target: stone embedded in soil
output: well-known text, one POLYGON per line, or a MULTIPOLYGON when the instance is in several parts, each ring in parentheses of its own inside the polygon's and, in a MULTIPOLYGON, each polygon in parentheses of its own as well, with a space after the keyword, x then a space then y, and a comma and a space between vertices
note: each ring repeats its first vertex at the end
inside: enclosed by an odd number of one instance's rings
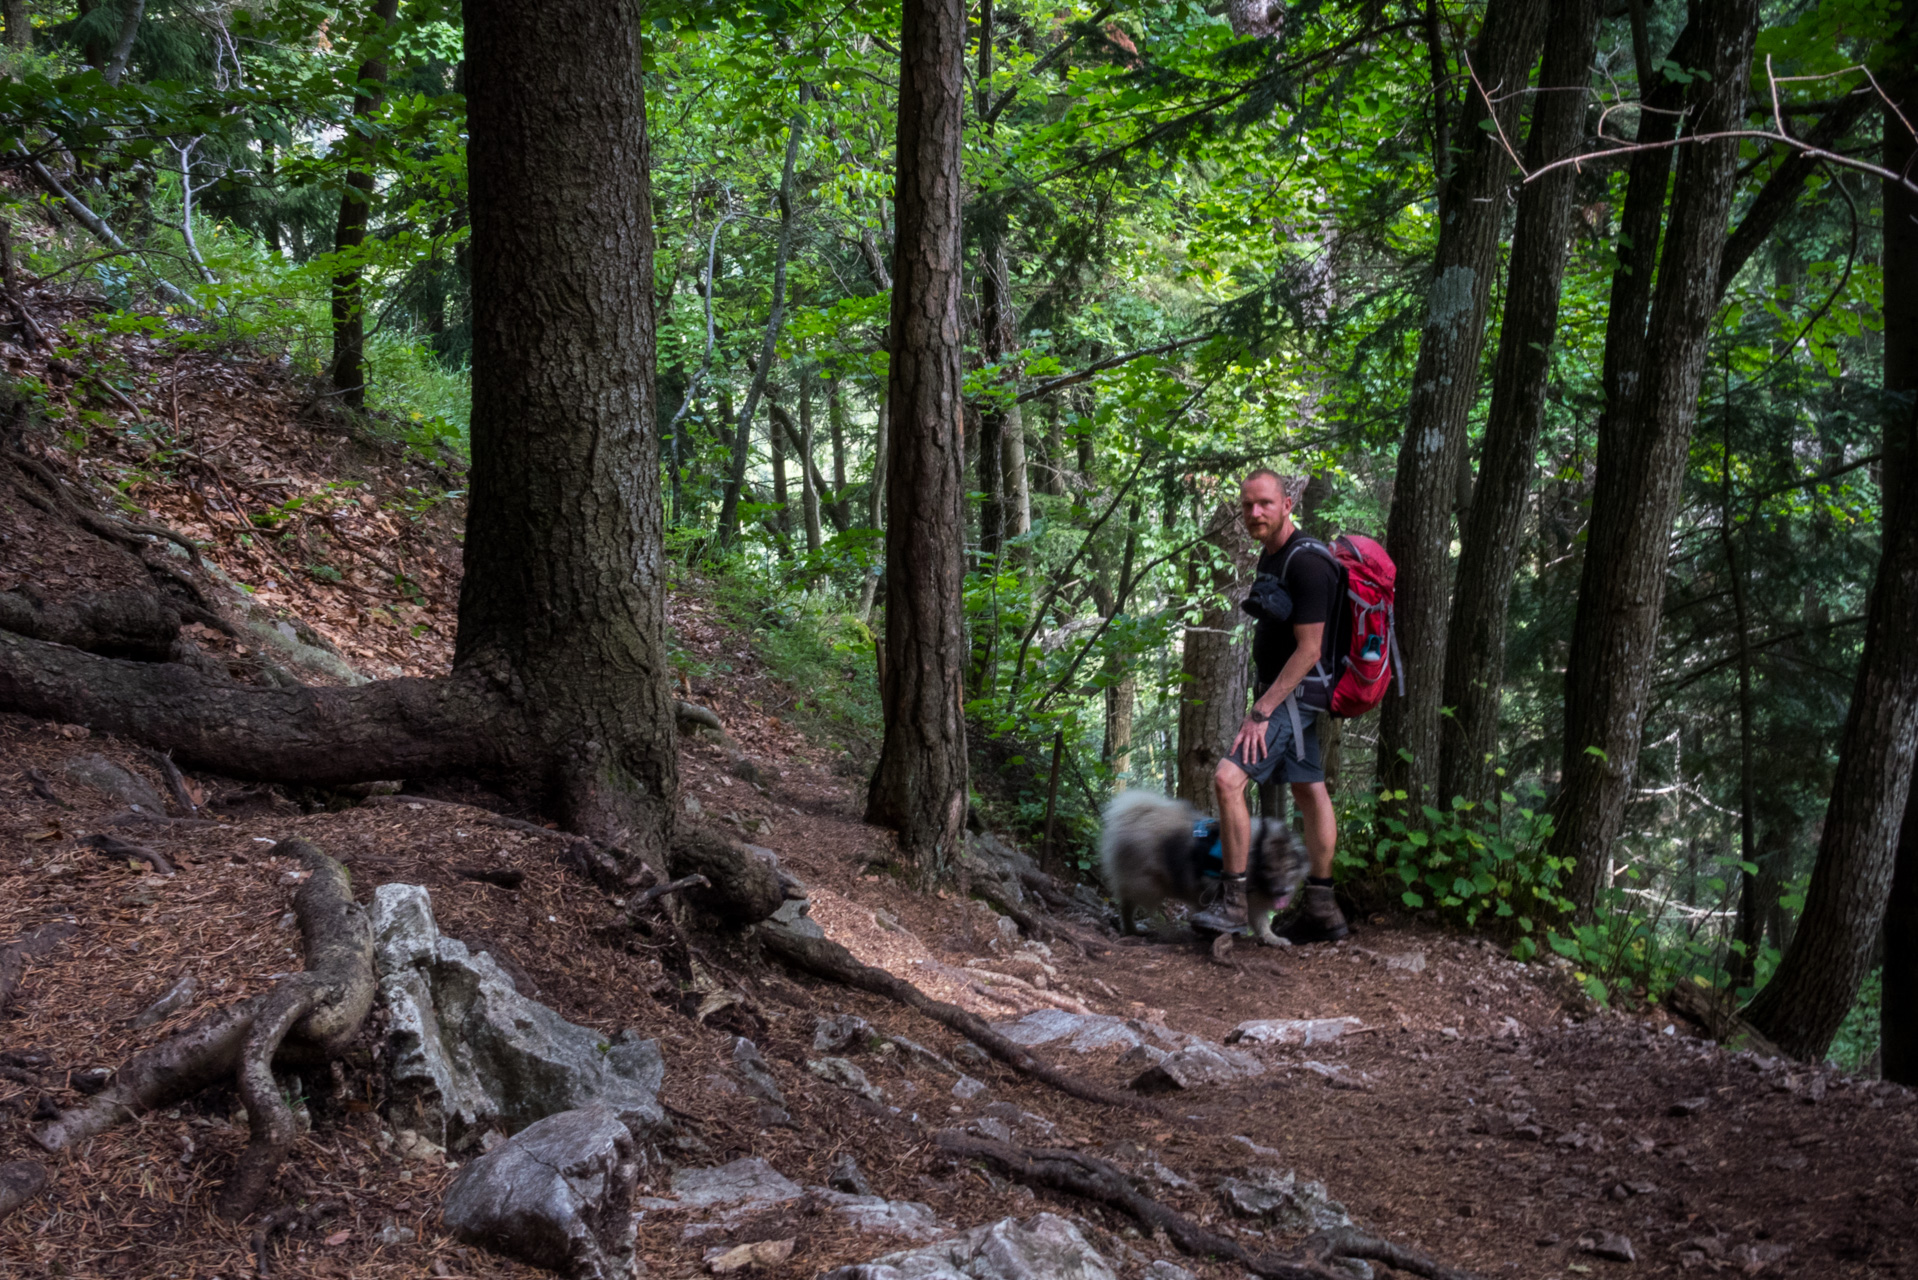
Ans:
POLYGON ((819 925, 810 918, 810 902, 804 899, 787 898, 771 916, 757 924, 756 928, 763 930, 771 929, 784 931, 794 937, 816 939, 823 939, 826 935, 819 925))
POLYGON ((956 1064, 923 1045, 903 1036, 894 1035, 889 1037, 889 1041, 905 1058, 957 1077, 963 1074, 956 1064))
POLYGON ((608 1107, 591 1107, 548 1116, 465 1167, 447 1191, 441 1218, 456 1238, 506 1256, 558 1272, 574 1280, 626 1280, 634 1275, 635 1219, 631 1211, 637 1177, 633 1137, 619 1114, 608 1107))
POLYGON ((874 1194, 855 1157, 848 1153, 840 1156, 833 1166, 828 1178, 829 1189, 856 1196, 869 1196, 874 1194))
POLYGON ((865 1019, 849 1014, 841 1014, 831 1017, 816 1018, 813 1040, 813 1051, 826 1054, 842 1054, 862 1048, 872 1035, 872 1028, 865 1019))
POLYGON ((1293 1233, 1349 1227, 1354 1224, 1343 1205, 1331 1199, 1323 1182, 1298 1180, 1296 1172, 1256 1169, 1246 1178, 1223 1178, 1217 1185, 1226 1207, 1239 1216, 1263 1220, 1279 1230, 1293 1233))
POLYGON ((1580 1236, 1576 1245, 1581 1251, 1603 1259, 1626 1263, 1636 1262, 1636 1256, 1630 1239, 1621 1233, 1603 1230, 1593 1230, 1580 1236))
POLYGON ((132 1029, 143 1029, 163 1021, 174 1013, 192 1003, 200 989, 199 979, 192 972, 186 972, 164 993, 125 1024, 132 1029))
POLYGON ((709 1251, 706 1260, 707 1271, 718 1276, 752 1270, 777 1267, 789 1259, 796 1243, 796 1236, 780 1240, 766 1240, 743 1244, 728 1249, 720 1248, 709 1251))
POLYGON ((874 1102, 883 1101, 883 1092, 869 1080, 864 1072, 858 1065, 843 1057, 827 1056, 819 1059, 808 1059, 807 1064, 808 1070, 819 1079, 857 1094, 874 1102))
POLYGON ((643 1208, 700 1208, 741 1205, 760 1207, 796 1199, 804 1193, 801 1187, 776 1171, 763 1158, 747 1157, 717 1167, 683 1169, 674 1174, 671 1184, 675 1200, 643 1200, 643 1208))
POLYGON ((784 1109, 787 1102, 768 1065, 752 1040, 742 1037, 735 1037, 732 1054, 734 1066, 743 1080, 748 1093, 773 1106, 784 1109))
POLYGON ((1241 1023, 1225 1036, 1224 1042, 1229 1045, 1247 1041, 1265 1044, 1311 1046, 1336 1040, 1348 1032, 1359 1029, 1362 1025, 1359 1019, 1351 1017, 1290 1020, 1252 1020, 1241 1023))
POLYGON ((985 1092, 987 1087, 981 1081, 966 1075, 961 1075, 954 1084, 951 1091, 954 1096, 964 1100, 971 1100, 985 1092))
POLYGON ((823 1274, 818 1280, 1118 1280, 1115 1271, 1070 1222, 1053 1214, 1041 1213, 1023 1221, 1009 1217, 919 1249, 885 1255, 866 1263, 842 1267, 823 1274))
POLYGON ((419 886, 389 883, 376 889, 372 914, 381 997, 389 1012, 388 1052, 393 1081, 439 1111, 452 1144, 462 1144, 495 1125, 512 1132, 548 1116, 585 1107, 603 1106, 618 1113, 637 1138, 663 1127, 666 1117, 657 1097, 665 1067, 657 1043, 626 1031, 612 1038, 568 1022, 551 1009, 518 993, 512 980, 486 952, 471 953, 463 943, 438 933, 427 891, 419 886))
POLYGON ((1107 1015, 1079 1014, 1056 1008, 1037 1010, 1015 1021, 994 1024, 994 1029, 1018 1045, 1033 1047, 1064 1041, 1077 1052, 1084 1053, 1106 1048, 1132 1049, 1145 1042, 1148 1032, 1176 1047, 1180 1039, 1176 1033, 1107 1015))
POLYGON ((898 1235, 914 1240, 930 1240, 951 1231, 950 1224, 941 1221, 929 1206, 918 1202, 889 1200, 874 1194, 857 1194, 828 1189, 819 1189, 812 1193, 855 1229, 865 1233, 898 1235))
POLYGON ((1169 1054, 1130 1081, 1130 1087, 1142 1093, 1156 1094, 1189 1089, 1205 1085, 1227 1084, 1262 1075, 1266 1068, 1248 1055, 1199 1042, 1169 1054))
POLYGON ((0 1164, 0 1220, 40 1194, 48 1183, 48 1171, 44 1165, 35 1160, 14 1160, 0 1164))
POLYGON ((1701 1096, 1676 1101, 1672 1103, 1668 1109, 1668 1114, 1675 1117, 1686 1117, 1698 1114, 1709 1106, 1710 1097, 1701 1096))
POLYGON ((1169 1261, 1159 1260, 1149 1264, 1141 1273, 1143 1280, 1197 1280, 1193 1273, 1169 1261))
POLYGON ((138 811, 164 817, 165 805, 159 794, 146 780, 114 763, 97 752, 71 758, 63 768, 67 780, 90 787, 138 811))

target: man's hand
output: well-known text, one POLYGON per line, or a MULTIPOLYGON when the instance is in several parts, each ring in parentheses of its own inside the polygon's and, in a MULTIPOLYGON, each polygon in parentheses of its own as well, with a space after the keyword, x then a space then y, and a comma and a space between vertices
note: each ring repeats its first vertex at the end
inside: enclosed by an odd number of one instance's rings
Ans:
POLYGON ((1267 736, 1269 718, 1258 718, 1249 714, 1242 723, 1229 754, 1251 765, 1259 763, 1268 753, 1267 736))

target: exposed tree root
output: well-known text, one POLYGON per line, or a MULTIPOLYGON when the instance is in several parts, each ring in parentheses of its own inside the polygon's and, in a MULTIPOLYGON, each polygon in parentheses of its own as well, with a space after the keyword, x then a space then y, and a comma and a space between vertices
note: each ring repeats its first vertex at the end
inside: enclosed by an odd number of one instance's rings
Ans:
POLYGON ((29 959, 44 956, 66 939, 79 932, 78 926, 65 922, 56 922, 40 926, 10 945, 0 948, 0 1013, 4 1013, 17 993, 29 959))
POLYGON ((296 856, 311 875, 293 899, 306 953, 307 971, 280 981, 272 989, 210 1016, 132 1058, 118 1071, 111 1086, 81 1106, 65 1112, 33 1132, 34 1139, 47 1151, 62 1151, 125 1120, 192 1095, 223 1078, 235 1079, 249 1112, 251 1135, 248 1147, 222 1194, 219 1211, 236 1220, 251 1212, 270 1183, 295 1135, 294 1120, 271 1073, 274 1065, 313 1065, 329 1061, 354 1037, 370 1009, 374 995, 371 928, 363 911, 353 900, 348 874, 340 864, 306 841, 289 840, 274 847, 279 856, 296 856))
POLYGON ((184 815, 190 817, 196 813, 199 806, 194 800, 183 775, 169 753, 147 749, 143 752, 153 764, 162 771, 175 805, 184 815))
POLYGON ((884 970, 861 963, 843 947, 827 939, 806 937, 784 928, 762 928, 757 932, 766 950, 798 968, 822 978, 893 999, 959 1033, 1014 1070, 1084 1101, 1158 1114, 1157 1108, 1141 1099, 1092 1084, 1053 1067, 999 1033, 971 1012, 934 998, 884 970))
POLYGON ((39 1194, 48 1181, 47 1169, 39 1161, 18 1160, 0 1163, 0 1221, 39 1194))
POLYGON ((176 874, 176 868, 160 853, 144 846, 124 841, 103 832, 82 838, 77 843, 82 846, 96 849, 108 856, 117 859, 132 859, 146 861, 155 873, 170 876, 176 874))
POLYGON ((642 892, 632 905, 633 909, 641 908, 668 894, 692 888, 710 888, 711 882, 703 874, 694 874, 653 886, 642 892))
POLYGON ((984 1161, 1019 1182, 1071 1194, 1127 1213, 1147 1231, 1162 1230, 1181 1251, 1193 1257, 1227 1258, 1266 1280, 1328 1280, 1348 1274, 1331 1270, 1328 1264, 1342 1258, 1378 1262, 1429 1280, 1475 1280, 1470 1273, 1440 1264, 1412 1250, 1349 1228, 1315 1233, 1289 1254, 1252 1254, 1234 1240, 1209 1231, 1164 1204, 1137 1191, 1124 1171, 1098 1158, 1070 1150, 1024 1148, 946 1130, 934 1138, 938 1148, 961 1159, 984 1161))

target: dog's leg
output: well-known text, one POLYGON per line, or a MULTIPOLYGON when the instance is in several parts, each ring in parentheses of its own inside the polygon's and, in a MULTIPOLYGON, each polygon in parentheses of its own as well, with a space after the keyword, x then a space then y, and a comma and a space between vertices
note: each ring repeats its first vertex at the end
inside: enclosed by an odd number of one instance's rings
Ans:
POLYGON ((1125 937, 1133 937, 1135 932, 1134 915, 1134 907, 1128 900, 1121 898, 1118 905, 1122 923, 1121 934, 1125 937))

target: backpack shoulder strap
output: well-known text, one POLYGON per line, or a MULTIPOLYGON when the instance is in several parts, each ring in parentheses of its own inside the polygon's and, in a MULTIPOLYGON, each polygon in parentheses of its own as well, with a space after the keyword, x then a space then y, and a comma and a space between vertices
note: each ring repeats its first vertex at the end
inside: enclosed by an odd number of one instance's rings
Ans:
POLYGON ((1336 557, 1324 543, 1307 535, 1302 534, 1293 540, 1282 563, 1278 576, 1282 584, 1286 582, 1291 562, 1301 550, 1313 550, 1323 555, 1332 562, 1335 570, 1340 568, 1336 557))

